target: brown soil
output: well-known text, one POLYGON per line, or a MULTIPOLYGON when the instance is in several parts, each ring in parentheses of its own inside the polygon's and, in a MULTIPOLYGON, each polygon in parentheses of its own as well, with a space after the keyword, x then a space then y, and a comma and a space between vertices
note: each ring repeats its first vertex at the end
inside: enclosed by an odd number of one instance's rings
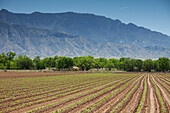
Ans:
POLYGON ((156 81, 154 77, 152 76, 153 81, 154 81, 158 88, 161 94, 162 99, 163 98, 165 109, 166 112, 168 113, 170 111, 169 107, 170 109, 170 96, 168 91, 167 93, 167 91, 160 83, 156 81))
MULTIPOLYGON (((97 84, 97 83, 101 81, 96 81, 98 82, 94 81, 93 80, 92 84, 88 83, 83 84, 70 87, 67 87, 55 90, 49 91, 44 91, 43 93, 39 93, 31 95, 27 95, 22 97, 17 97, 12 99, 4 100, 6 101, 1 101, 0 104, 3 104, 1 103, 5 104, 5 103, 17 100, 28 98, 41 95, 50 93, 54 93, 55 94, 51 94, 43 97, 44 98, 52 96, 63 93, 69 92, 80 88, 76 88, 71 90, 64 91, 59 93, 55 93, 55 92, 67 89, 76 87, 84 85, 88 85, 83 87, 87 87, 89 84, 89 86, 97 84)), ((38 98, 37 98, 33 100, 38 100, 38 98)), ((100 84, 103 85, 105 84, 100 84)), ((28 103, 28 100, 27 101, 28 103)))
POLYGON ((66 75, 81 74, 90 73, 85 71, 75 72, 68 72, 70 71, 66 72, 59 72, 61 71, 57 72, 19 72, 13 71, 15 72, 9 71, 11 72, 6 72, 0 71, 0 78, 11 78, 26 77, 32 77, 47 76, 57 76, 66 75))
MULTIPOLYGON (((86 108, 99 100, 103 98, 109 94, 114 91, 118 88, 120 87, 129 81, 129 80, 117 86, 112 89, 102 93, 102 94, 96 96, 84 102, 79 104, 79 105, 72 107, 74 108, 69 108, 65 111, 63 112, 65 113, 69 113, 67 112, 74 113, 81 111, 83 108, 86 108)), ((79 100, 75 100, 70 103, 70 102, 62 106, 62 108, 67 106, 68 105, 72 104, 83 99, 84 98, 86 98, 84 97, 82 98, 77 99, 79 100)), ((56 108, 53 109, 49 111, 46 111, 46 113, 48 112, 52 112, 58 109, 56 108)), ((92 94, 88 95, 85 97, 90 96, 91 95, 92 94)), ((95 93, 97 93, 96 91, 95 93)))
POLYGON ((140 103, 140 102, 144 88, 144 80, 143 78, 139 88, 138 89, 133 95, 130 101, 128 102, 130 103, 126 103, 128 104, 124 106, 124 108, 119 112, 122 113, 131 113, 135 112, 137 108, 140 103))
MULTIPOLYGON (((27 111, 38 107, 37 107, 44 106, 44 105, 47 105, 48 103, 55 103, 56 101, 59 101, 65 98, 71 97, 70 96, 73 96, 84 92, 93 88, 86 89, 82 91, 76 92, 72 94, 65 95, 64 97, 59 97, 48 101, 42 102, 41 103, 34 104, 34 106, 27 106, 27 107, 22 108, 21 110, 14 110, 14 111, 20 111, 21 112, 27 111)), ((104 84, 99 85, 100 86, 104 85, 104 84)), ((113 83, 116 84, 117 82, 113 83)), ((98 87, 97 85, 96 87, 98 87)), ((95 87, 93 87, 94 89, 95 87)), ((64 104, 62 103, 62 104, 64 104)), ((109 82, 110 83, 110 82, 109 82)), ((105 84, 106 84, 106 83, 105 84)), ((112 84, 113 85, 113 84, 112 84)), ((103 88, 104 89, 104 88, 103 88)))
POLYGON ((149 97, 147 101, 148 105, 147 110, 146 108, 146 113, 156 113, 160 112, 159 107, 158 108, 159 104, 157 102, 156 97, 154 91, 154 89, 151 84, 149 74, 148 77, 148 81, 147 79, 149 89, 149 93, 148 97, 149 97))
MULTIPOLYGON (((9 108, 13 108, 19 105, 22 105, 22 103, 35 102, 36 100, 40 100, 60 94, 66 93, 72 91, 77 91, 75 92, 66 94, 66 95, 55 98, 37 103, 17 109, 9 111, 12 113, 22 113, 40 107, 53 103, 60 102, 60 103, 38 110, 34 113, 50 113, 62 108, 66 108, 66 110, 60 113, 79 113, 88 108, 110 94, 124 85, 129 81, 134 78, 130 78, 129 80, 125 77, 121 79, 121 78, 117 76, 112 80, 104 77, 82 82, 80 85, 78 82, 73 83, 74 86, 70 86, 67 84, 61 83, 55 84, 55 83, 51 85, 59 88, 57 89, 54 87, 49 88, 49 90, 44 90, 49 87, 50 87, 50 84, 46 86, 37 85, 39 90, 40 91, 45 91, 41 93, 38 91, 31 95, 27 96, 22 95, 22 93, 28 94, 32 89, 27 87, 23 87, 16 84, 15 89, 11 89, 12 92, 17 91, 18 93, 14 99, 10 99, 2 101, 0 100, 0 105, 9 103, 9 104, 16 100, 27 99, 25 102, 16 103, 12 106, 8 105, 4 106, 5 107, 0 106, 0 111, 4 111, 4 110, 9 108), (102 90, 118 83, 120 83, 116 80, 121 80, 128 80, 123 83, 122 83, 115 87, 89 99, 70 108, 67 107, 67 106, 75 103, 102 90), (96 89, 90 92, 77 96, 76 95, 80 94, 89 90, 111 83, 111 82, 115 81, 115 82, 110 85, 104 87, 99 89, 96 89), (68 90, 56 93, 58 91, 67 89, 72 87, 73 89, 68 90), (43 95, 43 96, 39 98, 37 97, 29 100, 29 96, 30 97, 40 96, 43 95), (76 96, 64 101, 62 100, 74 96, 76 96), (77 89, 83 88, 88 87, 79 91, 77 89), (96 86, 90 87, 93 85, 98 85, 96 86), (48 94, 44 96, 43 94, 48 94)), ((139 79, 141 80, 138 85, 135 89, 129 96, 127 99, 114 113, 132 113, 136 112, 141 100, 143 94, 145 83, 145 77, 147 81, 147 89, 145 98, 143 103, 141 109, 140 113, 161 113, 162 111, 161 106, 161 102, 157 93, 154 85, 151 81, 151 78, 158 88, 164 103, 166 113, 170 113, 170 93, 168 89, 170 87, 168 83, 169 81, 169 75, 165 75, 167 79, 164 79, 164 73, 153 73, 145 73, 144 77, 140 75, 127 86, 110 97, 89 111, 88 113, 110 113, 113 109, 115 107, 124 99, 129 92, 136 84, 139 79), (161 85, 162 82, 165 86, 161 85)), ((73 74, 78 74, 76 73, 70 73, 46 72, 0 72, 0 79, 11 78, 24 77, 55 76, 66 75, 73 74)), ((0 87, 0 95, 1 95, 0 99, 4 100, 7 96, 4 95, 3 91, 10 91, 9 88, 5 90, 0 87)), ((9 94, 11 93, 6 93, 9 94)))

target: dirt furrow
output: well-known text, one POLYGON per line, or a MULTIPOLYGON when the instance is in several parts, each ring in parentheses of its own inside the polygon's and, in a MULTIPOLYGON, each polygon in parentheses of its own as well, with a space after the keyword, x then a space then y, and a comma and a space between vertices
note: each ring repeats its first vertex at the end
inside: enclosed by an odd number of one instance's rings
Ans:
POLYGON ((157 75, 165 81, 169 83, 170 83, 170 80, 168 78, 161 76, 157 75))
MULTIPOLYGON (((117 94, 111 98, 109 99, 107 100, 109 101, 104 102, 89 112, 100 113, 100 112, 105 113, 110 112, 115 106, 123 100, 131 89, 136 85, 137 81, 143 77, 142 75, 141 77, 140 77, 136 79, 130 84, 123 89, 122 88, 122 92, 121 92, 118 94, 117 94)), ((137 86, 136 90, 138 88, 137 86)))
MULTIPOLYGON (((91 88, 84 89, 80 91, 78 91, 74 93, 71 93, 63 96, 58 97, 53 99, 47 100, 47 101, 52 101, 52 100, 55 100, 60 98, 62 98, 68 95, 72 95, 72 94, 75 94, 80 92, 80 93, 85 91, 91 89, 91 88)), ((35 101, 39 99, 45 99, 46 97, 42 97, 42 98, 35 98, 36 99, 30 100, 30 101, 27 101, 27 104, 29 102, 35 101)), ((42 103, 42 102, 40 102, 33 104, 31 106, 36 104, 39 104, 42 103)), ((105 84, 108 84, 108 83, 100 84, 99 86, 105 85, 105 84)), ((19 105, 19 104, 16 104, 12 106, 9 106, 9 107, 14 107, 15 105, 19 105)), ((48 97, 52 97, 50 95, 47 95, 48 97)), ((3 110, 3 109, 9 109, 5 107, 5 108, 2 109, 3 110)), ((68 91, 64 93, 70 92, 68 91)), ((29 106, 25 106, 25 107, 29 107, 29 106)), ((98 86, 95 86, 95 87, 98 87, 98 86)), ((43 102, 46 102, 46 101, 43 101, 43 102)), ((94 87, 92 87, 93 89, 94 87)), ((23 106, 22 109, 23 109, 23 106)), ((109 82, 110 83, 110 82, 109 82)), ((62 94, 62 93, 61 94, 62 94)), ((54 95, 53 95, 54 96, 54 95)))
MULTIPOLYGON (((93 89, 91 88, 89 89, 88 89, 78 92, 71 94, 63 96, 64 97, 57 98, 47 101, 39 103, 29 106, 27 106, 19 110, 21 113, 22 112, 28 111, 39 107, 42 106, 46 105, 50 103, 55 103, 57 101, 61 101, 62 99, 70 97, 84 92, 88 90, 93 89)), ((99 86, 95 86, 97 87, 92 87, 94 88, 99 87, 99 86)), ((100 86, 105 85, 103 84, 101 85, 100 86)), ((14 111, 18 111, 18 110, 14 110, 14 111)), ((114 85, 116 83, 115 81, 114 85)), ((109 81, 109 83, 110 83, 110 82, 109 81)), ((106 82, 106 84, 107 84, 107 83, 106 82)))
MULTIPOLYGON (((40 96, 45 94, 54 93, 53 95, 58 95, 56 94, 64 93, 78 89, 78 88, 75 87, 81 87, 83 85, 88 85, 86 86, 83 87, 87 87, 89 85, 90 87, 90 85, 94 85, 98 83, 99 82, 100 82, 102 81, 98 81, 96 82, 92 82, 91 84, 89 83, 78 85, 76 86, 63 88, 55 90, 49 91, 48 91, 41 93, 29 95, 27 95, 23 97, 17 97, 12 99, 4 100, 6 101, 1 101, 0 104, 4 104, 8 102, 10 103, 10 102, 23 99, 29 98, 37 96, 40 96), (55 93, 55 92, 68 89, 69 88, 75 88, 75 89, 64 91, 59 93, 55 93)), ((45 96, 44 96, 40 98, 36 98, 31 100, 31 101, 40 99, 52 96, 52 94, 49 95, 45 96)), ((27 100, 26 100, 25 102, 31 102, 27 100)), ((105 81, 104 79, 103 81, 105 81)), ((23 101, 22 103, 24 103, 23 101)), ((20 104, 19 102, 18 104, 20 104)))
MULTIPOLYGON (((110 93, 114 91, 125 84, 129 81, 131 80, 131 79, 127 81, 123 83, 122 83, 119 85, 115 87, 100 94, 90 99, 89 99, 86 101, 82 103, 78 104, 78 105, 71 108, 67 108, 63 113, 69 113, 67 112, 73 113, 77 111, 75 110, 80 110, 80 111, 84 108, 86 108, 90 105, 91 105, 96 102, 99 100, 97 99, 101 99, 108 95, 110 93), (80 109, 81 107, 81 110, 80 109)), ((77 102, 83 99, 82 97, 81 99, 71 102, 73 103, 77 102)), ((54 109, 52 110, 49 111, 52 112, 56 110, 57 109, 54 109)), ((61 107, 63 108, 67 106, 65 105, 63 106, 61 107)), ((46 113, 49 112, 48 110, 46 113)), ((90 96, 89 94, 88 96, 90 96)))
POLYGON ((153 90, 154 90, 150 82, 150 78, 148 73, 148 79, 147 80, 149 89, 148 93, 149 93, 148 97, 149 95, 148 99, 148 103, 147 101, 148 105, 148 106, 146 110, 146 113, 157 113, 156 110, 157 110, 155 105, 156 103, 156 101, 154 97, 154 94, 153 90))
POLYGON ((160 91, 161 95, 162 99, 163 97, 163 102, 165 103, 163 103, 165 107, 165 111, 169 112, 170 111, 169 107, 170 109, 170 96, 166 89, 159 83, 157 82, 153 76, 151 76, 153 81, 156 85, 160 91))
MULTIPOLYGON (((106 80, 108 79, 102 79, 104 80, 100 79, 102 80, 96 81, 97 80, 87 83, 83 83, 79 85, 75 84, 73 85, 75 86, 70 86, 67 84, 68 85, 62 84, 65 85, 61 87, 60 85, 61 88, 60 89, 56 89, 55 91, 55 89, 50 91, 44 90, 44 92, 43 93, 39 93, 39 91, 33 92, 31 92, 36 94, 29 95, 28 96, 29 92, 25 92, 27 93, 23 95, 28 95, 26 96, 21 97, 23 94, 14 95, 15 97, 16 98, 5 100, 6 101, 1 101, 0 103, 2 103, 10 101, 14 101, 20 99, 28 98, 29 97, 36 96, 40 95, 54 92, 66 89, 71 88, 72 88, 84 85, 88 84, 102 81, 106 80), (67 86, 69 87, 64 87, 67 86), (17 97, 18 95, 19 97, 17 97)), ((58 87, 60 86, 55 86, 58 87)))
POLYGON ((159 81, 165 85, 165 86, 162 87, 168 87, 164 89, 167 89, 168 92, 170 93, 168 90, 169 87, 170 90, 170 85, 159 77, 157 76, 154 77, 159 80, 156 81, 159 81))
POLYGON ((144 79, 142 79, 140 86, 138 89, 133 95, 131 99, 124 107, 120 112, 121 113, 134 113, 135 112, 137 108, 140 103, 141 97, 142 99, 142 95, 144 88, 144 79))

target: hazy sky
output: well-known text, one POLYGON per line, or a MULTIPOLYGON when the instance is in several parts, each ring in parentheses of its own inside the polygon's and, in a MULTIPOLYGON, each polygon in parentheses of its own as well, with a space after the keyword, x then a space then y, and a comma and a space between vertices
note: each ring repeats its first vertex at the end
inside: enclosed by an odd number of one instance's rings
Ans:
POLYGON ((65 12, 69 11, 81 13, 92 13, 97 15, 101 15, 114 19, 118 19, 122 21, 124 23, 133 23, 139 26, 142 26, 150 29, 154 31, 158 31, 168 35, 170 36, 170 0, 0 0, 0 9, 4 8, 12 12, 23 13, 31 13, 35 11, 44 12, 54 13, 65 12))

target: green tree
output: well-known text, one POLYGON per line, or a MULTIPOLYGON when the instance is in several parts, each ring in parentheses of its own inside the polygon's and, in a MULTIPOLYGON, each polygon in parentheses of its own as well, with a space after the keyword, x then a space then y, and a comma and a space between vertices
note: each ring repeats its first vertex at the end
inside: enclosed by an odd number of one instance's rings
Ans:
POLYGON ((141 59, 137 59, 135 64, 139 72, 141 72, 141 70, 143 66, 143 61, 141 59))
POLYGON ((43 60, 39 60, 41 61, 37 62, 37 69, 46 69, 46 65, 44 64, 43 60))
POLYGON ((160 72, 159 65, 159 61, 158 60, 154 60, 153 63, 153 67, 154 71, 158 72, 159 70, 160 72))
POLYGON ((56 55, 53 60, 52 65, 52 67, 56 67, 57 63, 58 65, 59 56, 56 55))
POLYGON ((95 63, 94 67, 97 68, 98 71, 101 66, 101 63, 98 57, 96 60, 95 58, 95 63))
POLYGON ((95 59, 95 63, 94 67, 98 69, 102 68, 102 70, 107 63, 107 59, 100 57, 102 58, 97 58, 95 59))
POLYGON ((129 71, 134 71, 136 62, 136 59, 130 59, 129 64, 130 64, 129 67, 129 71))
POLYGON ((119 69, 123 69, 125 71, 130 71, 130 58, 126 58, 122 57, 121 59, 120 57, 119 64, 119 69))
POLYGON ((170 69, 169 65, 170 67, 170 62, 168 58, 163 57, 158 59, 159 65, 160 70, 164 72, 169 70, 170 69))
POLYGON ((84 71, 85 69, 87 71, 95 66, 95 60, 93 56, 80 56, 82 57, 74 58, 74 60, 79 68, 84 71))
POLYGON ((102 70, 107 63, 107 59, 105 58, 101 58, 103 57, 99 58, 100 66, 101 69, 102 67, 102 70))
POLYGON ((110 72, 113 67, 114 69, 114 63, 110 61, 109 60, 105 66, 105 68, 107 68, 110 72))
POLYGON ((150 72, 151 72, 151 71, 153 68, 153 61, 150 59, 146 59, 144 62, 144 70, 150 72))
POLYGON ((40 56, 36 56, 33 60, 34 65, 35 69, 45 69, 46 68, 46 64, 43 62, 44 61, 40 59, 40 56))
POLYGON ((6 63, 8 62, 8 58, 5 54, 4 51, 1 55, 0 53, 0 61, 3 65, 3 68, 5 71, 6 67, 6 63))
POLYGON ((10 64, 13 60, 16 55, 17 54, 13 52, 9 52, 5 55, 8 57, 8 62, 7 60, 8 64, 7 62, 7 68, 10 69, 11 68, 11 64, 10 64))
POLYGON ((117 68, 118 70, 119 66, 119 60, 114 58, 112 58, 108 60, 109 63, 113 63, 115 68, 117 68))
POLYGON ((32 69, 33 67, 33 63, 32 58, 31 60, 28 56, 24 55, 19 55, 19 56, 15 58, 15 61, 18 69, 32 69))
POLYGON ((73 67, 74 63, 72 58, 68 57, 59 57, 58 63, 56 67, 57 68, 60 70, 61 69, 69 69, 70 71, 71 67, 73 67))

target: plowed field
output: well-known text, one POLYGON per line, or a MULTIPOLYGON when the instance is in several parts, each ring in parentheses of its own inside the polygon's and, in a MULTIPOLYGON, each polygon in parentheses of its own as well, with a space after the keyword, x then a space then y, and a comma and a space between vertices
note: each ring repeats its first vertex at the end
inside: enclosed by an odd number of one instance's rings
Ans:
POLYGON ((47 76, 43 73, 31 73, 31 76, 25 76, 29 73, 18 73, 21 75, 13 74, 16 76, 10 76, 10 74, 13 75, 12 72, 0 72, 0 113, 38 113, 48 113, 52 112, 57 113, 137 113, 170 113, 170 74, 158 73, 99 73, 77 74, 68 74, 66 75, 57 73, 55 77, 55 73, 47 76))

